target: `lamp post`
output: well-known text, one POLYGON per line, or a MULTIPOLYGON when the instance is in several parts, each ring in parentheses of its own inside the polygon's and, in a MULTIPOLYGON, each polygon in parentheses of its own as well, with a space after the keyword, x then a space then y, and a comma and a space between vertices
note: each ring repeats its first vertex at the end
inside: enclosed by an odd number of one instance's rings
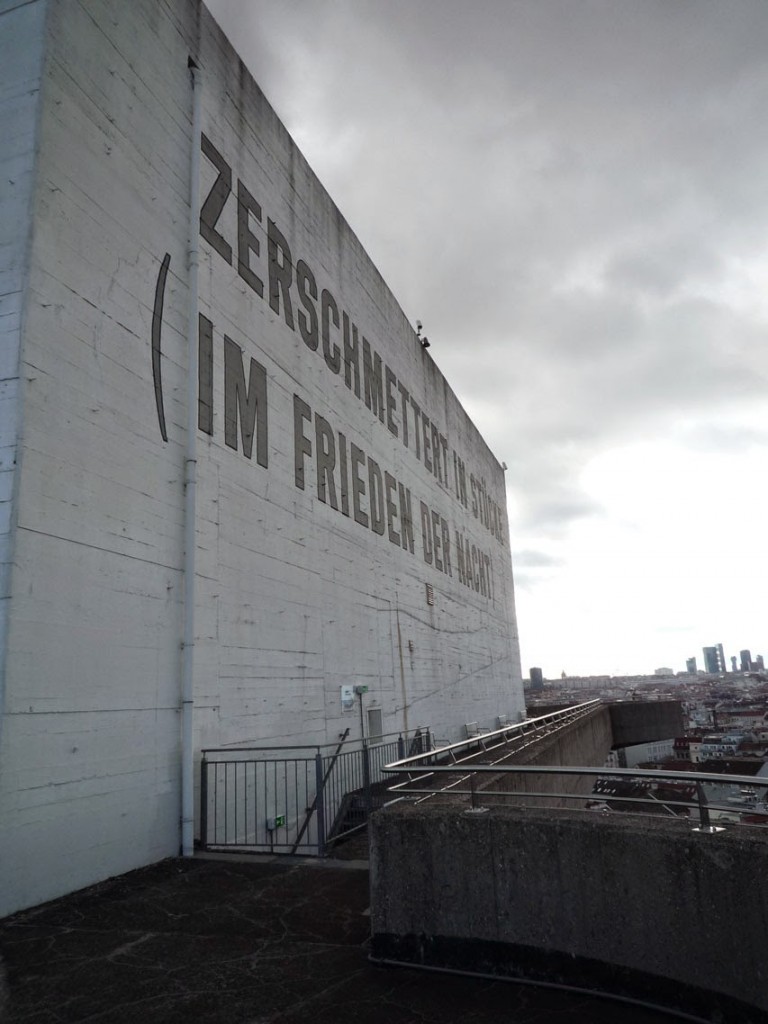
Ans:
POLYGON ((363 713, 363 702, 362 698, 364 694, 368 692, 368 686, 363 684, 354 686, 354 694, 360 698, 359 708, 360 710, 361 736, 361 740, 364 744, 365 740, 364 716, 363 713))

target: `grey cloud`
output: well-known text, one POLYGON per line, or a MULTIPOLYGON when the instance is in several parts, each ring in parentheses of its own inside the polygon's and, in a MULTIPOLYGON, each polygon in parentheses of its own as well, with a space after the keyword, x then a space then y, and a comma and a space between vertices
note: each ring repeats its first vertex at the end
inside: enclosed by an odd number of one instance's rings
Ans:
POLYGON ((512 559, 516 591, 532 591, 544 576, 551 576, 553 571, 560 569, 565 565, 565 560, 546 551, 533 549, 513 550, 512 559))
POLYGON ((553 556, 543 551, 527 549, 513 552, 513 562, 516 568, 547 568, 556 567, 563 564, 562 559, 553 556))
POLYGON ((709 284, 714 284, 724 271, 723 257, 711 246, 704 245, 700 238, 682 235, 671 239, 652 240, 647 244, 636 244, 616 253, 606 268, 604 278, 606 287, 621 292, 663 300, 673 298, 683 284, 692 279, 709 284))
POLYGON ((601 510, 600 504, 583 495, 569 476, 547 486, 547 481, 529 481, 529 486, 523 490, 518 502, 520 510, 517 525, 518 530, 529 531, 539 536, 546 534, 553 538, 559 536, 569 524, 576 520, 597 515, 601 510))
POLYGON ((729 453, 742 453, 755 448, 768 448, 768 431, 760 431, 731 424, 722 424, 708 423, 689 428, 683 432, 682 437, 687 446, 695 451, 729 453))

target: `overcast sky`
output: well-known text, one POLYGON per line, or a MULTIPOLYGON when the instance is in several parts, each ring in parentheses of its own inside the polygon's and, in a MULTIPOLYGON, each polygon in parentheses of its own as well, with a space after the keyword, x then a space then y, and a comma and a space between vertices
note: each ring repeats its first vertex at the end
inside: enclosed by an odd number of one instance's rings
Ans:
POLYGON ((412 321, 422 319, 436 361, 500 461, 508 463, 507 490, 523 668, 542 666, 545 676, 678 670, 705 645, 723 642, 727 656, 747 647, 768 657, 768 71, 768 1, 759 0, 240 0, 206 1, 412 321))

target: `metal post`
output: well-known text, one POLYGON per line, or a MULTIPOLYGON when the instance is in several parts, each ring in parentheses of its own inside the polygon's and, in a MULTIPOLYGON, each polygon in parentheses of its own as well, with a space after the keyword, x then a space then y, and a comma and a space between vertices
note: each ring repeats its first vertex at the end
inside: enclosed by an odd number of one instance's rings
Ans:
POLYGON ((697 797, 699 809, 700 823, 700 827, 710 830, 711 823, 706 795, 700 782, 697 782, 697 797))
POLYGON ((208 807, 208 764, 204 753, 201 762, 200 797, 200 843, 202 849, 207 849, 208 807))
POLYGON ((318 751, 315 757, 316 795, 315 807, 317 819, 317 844, 318 856, 323 857, 325 853, 326 839, 325 830, 324 779, 322 754, 318 751))
POLYGON ((405 758, 405 743, 404 739, 402 735, 399 735, 397 741, 397 759, 401 760, 405 758))
POLYGON ((710 834, 715 834, 726 830, 723 827, 712 826, 708 808, 708 801, 701 782, 697 781, 696 786, 700 820, 700 825, 692 830, 695 832, 710 834))
POLYGON ((371 779, 370 770, 370 754, 367 742, 364 739, 362 748, 363 764, 363 775, 365 796, 366 818, 370 817, 372 806, 371 779))
POLYGON ((488 807, 484 806, 476 806, 475 776, 474 773, 470 773, 469 777, 470 783, 471 803, 471 807, 464 812, 467 815, 475 816, 476 815, 480 816, 488 812, 488 807))

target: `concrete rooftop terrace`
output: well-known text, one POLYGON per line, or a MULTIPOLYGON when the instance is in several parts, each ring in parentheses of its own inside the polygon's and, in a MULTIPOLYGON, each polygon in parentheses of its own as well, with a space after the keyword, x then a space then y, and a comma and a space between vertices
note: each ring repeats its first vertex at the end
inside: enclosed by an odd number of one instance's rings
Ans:
POLYGON ((671 1017, 641 1007, 553 989, 400 968, 383 968, 368 961, 368 862, 254 857, 247 860, 171 859, 116 878, 0 921, 0 947, 6 963, 7 993, 3 1024, 64 1024, 68 1022, 211 1022, 217 1024, 362 1023, 475 1024, 573 1022, 596 1024, 656 1024, 671 1017))

